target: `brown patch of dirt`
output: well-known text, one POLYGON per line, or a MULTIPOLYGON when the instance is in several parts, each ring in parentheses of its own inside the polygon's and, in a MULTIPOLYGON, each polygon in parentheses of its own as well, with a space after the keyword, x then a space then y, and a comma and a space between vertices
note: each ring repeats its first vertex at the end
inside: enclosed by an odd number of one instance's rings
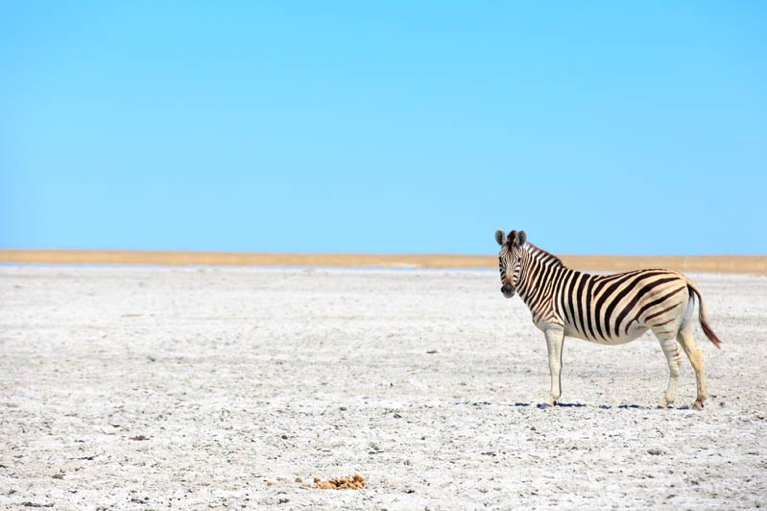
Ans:
POLYGON ((352 489, 356 490, 364 488, 367 486, 365 479, 359 475, 352 476, 345 476, 338 478, 332 478, 324 481, 319 478, 314 478, 315 487, 322 489, 334 489, 338 490, 343 489, 352 489))

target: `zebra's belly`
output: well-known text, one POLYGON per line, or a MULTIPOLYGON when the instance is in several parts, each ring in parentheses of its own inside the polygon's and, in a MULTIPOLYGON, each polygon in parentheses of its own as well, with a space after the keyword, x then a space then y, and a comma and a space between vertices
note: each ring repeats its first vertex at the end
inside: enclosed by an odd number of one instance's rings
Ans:
POLYGON ((642 335, 649 329, 645 327, 634 324, 629 330, 628 333, 617 336, 613 335, 606 338, 600 337, 593 337, 589 335, 586 335, 570 325, 565 325, 565 336, 574 337, 598 344, 607 345, 619 345, 628 343, 636 339, 642 335))

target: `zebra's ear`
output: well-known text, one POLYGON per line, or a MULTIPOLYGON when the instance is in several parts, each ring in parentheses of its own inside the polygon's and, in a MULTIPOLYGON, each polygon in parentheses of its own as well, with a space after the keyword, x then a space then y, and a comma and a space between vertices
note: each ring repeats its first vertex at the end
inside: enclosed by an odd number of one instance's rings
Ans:
POLYGON ((525 244, 526 240, 526 234, 524 230, 518 232, 515 242, 516 247, 521 247, 525 244))
POLYGON ((505 236, 505 234, 503 230, 497 230, 495 233, 495 238, 496 242, 500 245, 503 245, 505 236))

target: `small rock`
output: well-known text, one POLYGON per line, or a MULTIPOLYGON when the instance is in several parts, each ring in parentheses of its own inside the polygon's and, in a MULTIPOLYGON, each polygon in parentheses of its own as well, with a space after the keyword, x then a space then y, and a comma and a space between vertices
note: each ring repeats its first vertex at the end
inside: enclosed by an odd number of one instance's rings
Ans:
POLYGON ((660 455, 664 454, 664 451, 658 448, 649 448, 647 452, 651 455, 660 455))

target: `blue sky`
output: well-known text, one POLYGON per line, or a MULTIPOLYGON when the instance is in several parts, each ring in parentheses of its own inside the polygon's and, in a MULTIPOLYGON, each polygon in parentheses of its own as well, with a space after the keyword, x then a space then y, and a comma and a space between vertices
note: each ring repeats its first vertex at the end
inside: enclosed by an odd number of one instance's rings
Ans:
POLYGON ((558 253, 684 254, 767 253, 767 8, 763 2, 268 2, 49 2, 0 3, 0 247, 175 249, 320 252, 408 252, 495 253, 494 229, 525 229, 531 242, 558 253))

